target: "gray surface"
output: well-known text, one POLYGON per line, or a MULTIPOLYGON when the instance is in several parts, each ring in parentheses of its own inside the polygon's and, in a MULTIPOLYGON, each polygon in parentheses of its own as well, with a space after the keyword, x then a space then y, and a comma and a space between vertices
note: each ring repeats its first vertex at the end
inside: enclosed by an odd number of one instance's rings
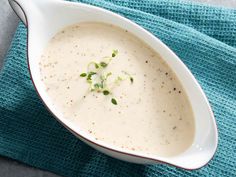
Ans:
POLYGON ((8 158, 0 157, 0 177, 59 177, 58 175, 52 174, 52 173, 40 170, 26 165, 8 158))
POLYGON ((0 68, 2 65, 3 59, 8 48, 9 48, 10 42, 17 26, 18 22, 19 21, 17 17, 13 12, 9 5, 8 4, 7 0, 1 0, 0 11, 0 68))
MULTIPOLYGON (((3 59, 10 45, 11 40, 14 33, 17 25, 19 21, 17 17, 10 8, 8 4, 7 0, 0 0, 1 1, 0 8, 0 68, 1 68, 3 61, 3 59)), ((60 177, 57 175, 53 174, 49 172, 47 172, 28 166, 16 161, 3 157, 0 156, 0 177, 60 177)), ((191 0, 194 1, 203 2, 205 3, 217 5, 222 5, 227 7, 236 8, 236 0, 191 0)))

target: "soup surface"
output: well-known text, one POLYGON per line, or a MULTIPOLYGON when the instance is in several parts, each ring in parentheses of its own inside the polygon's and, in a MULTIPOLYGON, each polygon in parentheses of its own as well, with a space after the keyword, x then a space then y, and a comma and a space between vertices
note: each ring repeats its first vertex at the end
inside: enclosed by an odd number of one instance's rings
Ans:
POLYGON ((176 76, 169 67, 156 52, 139 39, 126 30, 108 24, 92 23, 82 23, 67 27, 55 35, 49 42, 42 55, 40 60, 41 80, 44 84, 47 92, 54 105, 63 115, 67 119, 80 126, 81 130, 91 134, 97 141, 101 141, 128 150, 140 152, 147 154, 163 156, 173 156, 185 151, 191 145, 193 141, 195 129, 193 111, 184 90, 176 76), (104 72, 110 72, 113 74, 107 79, 108 85, 112 84, 115 79, 121 75, 123 77, 132 76, 133 83, 126 79, 123 80, 109 90, 110 94, 106 95, 90 89, 86 78, 80 77, 81 73, 86 73, 88 69, 88 64, 92 61, 99 62, 111 54, 114 49, 118 51, 117 55, 111 61, 107 67, 103 68, 104 72), (117 105, 111 102, 111 98, 115 98, 117 105), (124 76, 124 72, 129 73, 124 76))

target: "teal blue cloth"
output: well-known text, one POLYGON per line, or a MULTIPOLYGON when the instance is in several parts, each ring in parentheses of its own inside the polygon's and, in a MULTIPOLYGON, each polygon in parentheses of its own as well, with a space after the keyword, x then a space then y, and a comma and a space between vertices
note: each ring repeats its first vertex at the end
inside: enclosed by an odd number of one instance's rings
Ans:
POLYGON ((128 163, 111 158, 89 147, 76 138, 57 122, 44 107, 34 89, 30 78, 26 61, 26 29, 22 23, 19 25, 6 58, 5 63, 0 75, 0 154, 23 162, 32 166, 51 171, 58 174, 69 177, 106 176, 120 176, 124 177, 129 176, 135 177, 142 176, 236 176, 236 47, 236 10, 213 7, 177 1, 153 0, 83 0, 82 2, 88 3, 109 9, 122 15, 136 22, 151 32, 165 43, 177 54, 193 73, 208 97, 214 112, 217 121, 219 133, 219 146, 216 154, 207 166, 195 171, 188 171, 165 165, 138 165, 128 163))

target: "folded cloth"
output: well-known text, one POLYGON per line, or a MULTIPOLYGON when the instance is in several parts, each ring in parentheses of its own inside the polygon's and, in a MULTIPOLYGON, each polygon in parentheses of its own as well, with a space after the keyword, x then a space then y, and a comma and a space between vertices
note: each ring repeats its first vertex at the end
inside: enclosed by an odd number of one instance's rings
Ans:
POLYGON ((14 37, 10 48, 6 57, 4 65, 0 75, 0 154, 23 162, 32 166, 47 170, 61 175, 70 177, 101 176, 163 176, 235 176, 236 172, 236 47, 236 10, 217 7, 213 7, 181 1, 149 0, 82 0, 81 2, 88 3, 108 9, 120 14, 132 20, 147 29, 169 46, 177 54, 193 73, 199 82, 208 97, 214 112, 217 121, 219 133, 219 146, 216 154, 207 166, 195 171, 188 171, 165 165, 142 165, 132 164, 114 159, 103 154, 89 147, 79 140, 58 123, 43 106, 31 82, 26 60, 26 36, 27 30, 21 22, 14 37))

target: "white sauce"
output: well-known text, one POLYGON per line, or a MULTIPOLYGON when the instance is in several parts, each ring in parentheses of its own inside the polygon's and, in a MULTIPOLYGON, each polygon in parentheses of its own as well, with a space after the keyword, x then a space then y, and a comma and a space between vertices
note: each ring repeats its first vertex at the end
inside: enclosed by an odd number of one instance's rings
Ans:
POLYGON ((49 96, 54 103, 56 108, 60 110, 64 116, 80 126, 82 130, 88 132, 96 139, 118 147, 148 154, 163 156, 172 156, 183 152, 192 144, 195 132, 193 111, 187 97, 179 81, 173 72, 157 53, 136 37, 131 34, 127 31, 114 26, 100 23, 82 23, 64 29, 55 35, 51 40, 43 53, 40 61, 41 77, 49 96), (117 49, 119 52, 106 69, 113 72, 113 79, 120 74, 122 70, 129 72, 134 77, 134 84, 124 81, 112 91, 119 105, 113 105, 110 100, 112 98, 99 93, 88 91, 88 85, 85 79, 80 77, 81 73, 86 72, 87 64, 91 61, 100 61, 105 56, 110 56, 113 49, 117 49))

